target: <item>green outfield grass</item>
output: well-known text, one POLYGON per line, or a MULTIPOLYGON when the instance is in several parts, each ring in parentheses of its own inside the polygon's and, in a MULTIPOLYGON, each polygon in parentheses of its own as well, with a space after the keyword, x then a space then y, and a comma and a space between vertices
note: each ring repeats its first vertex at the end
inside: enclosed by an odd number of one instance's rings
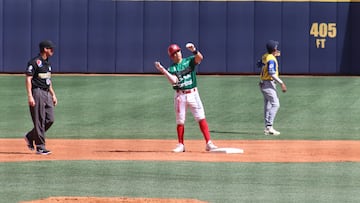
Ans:
MULTIPOLYGON (((113 76, 81 77, 67 76, 60 75, 53 78, 54 87, 59 101, 55 111, 56 122, 48 133, 48 137, 59 138, 127 138, 167 139, 176 139, 175 118, 173 107, 173 91, 165 78, 159 76, 137 77, 126 76, 120 77, 113 76)), ((360 78, 356 77, 283 77, 288 87, 288 93, 280 93, 281 107, 275 122, 275 127, 283 134, 276 139, 359 139, 360 101, 360 78)), ((258 87, 258 77, 252 76, 200 76, 198 80, 200 94, 204 104, 207 118, 214 139, 274 139, 263 135, 263 99, 258 87)), ((2 108, 2 115, 0 119, 1 138, 13 138, 20 137, 32 127, 28 108, 23 76, 0 76, 0 83, 2 90, 0 104, 2 108)), ((187 139, 202 139, 198 126, 189 111, 187 118, 185 135, 187 139)))
MULTIPOLYGON (((44 161, 13 163, 0 163, 0 202, 16 202, 44 198, 52 196, 76 196, 174 198, 192 198, 216 203, 251 202, 302 202, 360 202, 359 190, 360 181, 359 163, 208 163, 186 162, 116 161, 85 161, 44 161)), ((263 99, 257 85, 258 78, 253 76, 198 76, 199 90, 205 107, 206 113, 213 139, 284 139, 317 140, 359 140, 360 100, 360 78, 354 77, 281 77, 288 85, 288 93, 280 93, 281 107, 274 127, 283 133, 277 137, 268 137, 263 135, 263 99)), ((48 138, 83 139, 95 138, 136 139, 176 139, 173 105, 173 92, 165 78, 159 76, 137 77, 95 76, 97 77, 59 75, 52 78, 59 102, 56 108, 56 122, 48 133, 48 138)), ((22 138, 23 134, 32 127, 26 98, 24 76, 0 76, 1 96, 0 138, 22 138)), ((189 112, 186 127, 186 139, 203 139, 197 126, 189 112)))
POLYGON ((48 161, 46 162, 12 163, 0 163, 0 182, 4 183, 0 192, 1 202, 14 202, 45 198, 51 196, 87 196, 110 197, 125 197, 172 198, 192 198, 215 203, 236 202, 267 202, 271 203, 308 202, 326 203, 331 202, 360 202, 360 196, 358 192, 360 178, 359 163, 298 163, 294 164, 280 163, 221 163, 171 162, 107 161, 48 161))

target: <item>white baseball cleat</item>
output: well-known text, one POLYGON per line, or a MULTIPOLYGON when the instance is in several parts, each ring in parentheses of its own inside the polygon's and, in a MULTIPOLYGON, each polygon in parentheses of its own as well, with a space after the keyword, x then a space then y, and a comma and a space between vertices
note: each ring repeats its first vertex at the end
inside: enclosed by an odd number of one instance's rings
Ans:
POLYGON ((265 128, 264 133, 266 135, 274 135, 275 136, 280 135, 280 132, 276 130, 271 126, 269 126, 265 128))
POLYGON ((206 151, 210 151, 219 148, 213 144, 211 140, 209 140, 206 145, 206 151))
POLYGON ((183 144, 179 143, 177 144, 175 149, 173 149, 173 152, 177 153, 184 152, 185 152, 185 146, 183 144))

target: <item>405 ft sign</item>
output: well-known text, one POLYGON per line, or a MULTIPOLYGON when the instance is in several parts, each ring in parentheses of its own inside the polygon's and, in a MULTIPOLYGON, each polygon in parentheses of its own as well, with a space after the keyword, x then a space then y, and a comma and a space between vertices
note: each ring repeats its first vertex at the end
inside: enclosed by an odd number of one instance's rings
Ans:
POLYGON ((310 29, 310 35, 314 36, 315 40, 315 46, 318 48, 325 48, 327 38, 336 38, 337 34, 337 32, 336 23, 323 23, 313 22, 310 29))

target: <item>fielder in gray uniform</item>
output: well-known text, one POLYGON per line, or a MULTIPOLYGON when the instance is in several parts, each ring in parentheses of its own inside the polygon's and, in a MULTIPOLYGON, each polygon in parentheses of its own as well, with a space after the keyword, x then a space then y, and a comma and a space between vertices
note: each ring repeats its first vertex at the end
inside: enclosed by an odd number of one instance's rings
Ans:
POLYGON ((34 142, 36 146, 36 153, 39 154, 45 155, 52 154, 50 150, 46 149, 45 144, 45 133, 51 126, 54 122, 54 113, 53 111, 54 107, 57 103, 57 99, 52 85, 51 78, 51 65, 48 60, 54 53, 54 45, 50 40, 46 40, 39 43, 40 52, 39 55, 30 60, 27 65, 26 73, 26 88, 31 116, 34 126, 32 130, 27 133, 24 137, 28 147, 31 151, 35 149, 34 142))
POLYGON ((267 53, 263 55, 261 60, 257 62, 258 67, 262 68, 260 76, 261 82, 260 80, 259 86, 264 98, 264 120, 265 124, 264 135, 280 135, 280 132, 273 128, 273 124, 278 110, 280 106, 280 104, 276 89, 276 83, 279 83, 283 92, 287 92, 287 88, 285 84, 279 77, 279 66, 276 57, 280 56, 280 52, 278 49, 279 42, 271 40, 266 44, 267 53))

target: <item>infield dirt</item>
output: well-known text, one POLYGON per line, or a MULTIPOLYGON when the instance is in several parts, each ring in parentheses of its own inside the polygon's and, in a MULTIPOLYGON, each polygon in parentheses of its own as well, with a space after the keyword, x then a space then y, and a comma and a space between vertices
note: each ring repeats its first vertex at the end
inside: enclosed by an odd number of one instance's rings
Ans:
POLYGON ((52 155, 37 155, 33 152, 28 150, 23 139, 0 139, 2 144, 0 151, 0 162, 38 161, 39 160, 137 160, 160 161, 188 161, 211 162, 342 162, 351 161, 356 162, 360 161, 360 141, 328 140, 324 141, 286 140, 215 140, 214 143, 219 147, 229 147, 240 148, 244 150, 244 154, 233 154, 209 153, 205 151, 205 142, 202 140, 189 140, 185 142, 186 149, 186 153, 174 153, 170 151, 176 146, 176 140, 149 140, 115 139, 102 139, 98 140, 90 139, 71 140, 59 139, 47 139, 47 147, 52 151, 52 155))

